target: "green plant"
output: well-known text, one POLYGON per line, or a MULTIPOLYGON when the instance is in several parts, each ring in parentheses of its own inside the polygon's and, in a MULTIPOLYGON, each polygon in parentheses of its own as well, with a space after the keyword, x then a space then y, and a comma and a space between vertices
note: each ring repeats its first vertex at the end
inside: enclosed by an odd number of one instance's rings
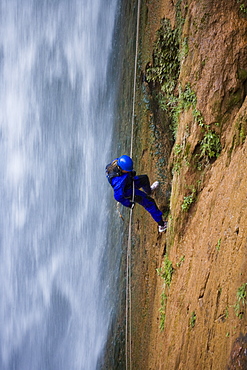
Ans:
POLYGON ((188 37, 185 37, 183 41, 182 40, 180 55, 180 59, 181 61, 185 59, 187 56, 189 52, 188 39, 188 37))
POLYGON ((191 88, 190 84, 188 82, 185 87, 185 89, 180 91, 179 102, 181 104, 181 108, 185 110, 188 110, 191 106, 194 107, 196 106, 197 102, 197 98, 195 93, 191 88))
POLYGON ((166 254, 163 261, 161 268, 156 269, 157 272, 159 276, 163 278, 165 283, 169 288, 171 283, 172 277, 172 275, 174 270, 171 262, 166 254))
POLYGON ((181 154, 183 150, 183 149, 182 145, 178 144, 177 143, 174 147, 174 154, 177 156, 181 154))
POLYGON ((160 324, 159 326, 161 331, 165 330, 164 329, 166 314, 166 310, 167 296, 164 291, 163 293, 162 291, 161 298, 161 306, 159 310, 160 316, 160 324))
POLYGON ((218 239, 216 247, 216 250, 219 251, 221 246, 221 239, 222 238, 218 239))
POLYGON ((204 119, 201 112, 198 109, 194 108, 193 111, 193 116, 195 121, 200 127, 204 127, 204 119))
POLYGON ((188 82, 183 90, 180 86, 179 89, 179 96, 177 97, 173 97, 172 101, 167 104, 170 109, 171 113, 172 129, 175 138, 176 135, 178 124, 180 114, 185 110, 188 110, 191 106, 194 110, 197 103, 197 98, 195 93, 191 88, 190 84, 188 82))
POLYGON ((179 262, 176 263, 176 266, 179 267, 180 267, 182 263, 183 263, 185 259, 185 255, 184 254, 181 258, 180 256, 179 262))
POLYGON ((163 110, 167 112, 168 118, 172 119, 173 110, 177 103, 177 98, 174 93, 176 87, 180 69, 179 44, 179 32, 177 28, 172 28, 169 20, 165 18, 161 22, 161 26, 157 33, 157 38, 154 45, 153 56, 153 60, 146 70, 146 77, 148 82, 155 82, 154 98, 159 107, 163 110))
POLYGON ((237 119, 235 127, 236 133, 234 140, 236 146, 241 145, 245 142, 247 129, 247 122, 246 113, 245 113, 241 115, 237 119))
POLYGON ((234 306, 235 313, 237 317, 242 318, 242 317, 244 313, 244 309, 246 305, 247 302, 246 297, 247 299, 247 294, 246 289, 247 283, 243 283, 238 289, 236 294, 237 298, 237 301, 235 305, 234 306))
POLYGON ((193 187, 192 192, 192 193, 187 196, 185 196, 182 204, 181 207, 183 211, 188 211, 194 201, 195 201, 196 197, 196 191, 193 187))
POLYGON ((184 16, 185 16, 184 12, 182 10, 182 5, 185 10, 187 10, 188 7, 189 6, 181 3, 185 3, 181 0, 177 0, 175 3, 175 7, 176 23, 178 28, 179 38, 181 38, 182 30, 185 20, 184 16))
POLYGON ((192 329, 193 328, 195 327, 196 319, 196 315, 195 311, 193 311, 190 318, 189 325, 192 329))
POLYGON ((202 157, 206 156, 207 157, 211 159, 212 158, 218 158, 220 154, 221 150, 221 144, 220 139, 217 133, 209 129, 205 132, 205 133, 203 138, 200 144, 201 156, 202 157))
POLYGON ((240 2, 242 2, 242 0, 239 0, 236 2, 241 3, 239 7, 240 11, 244 13, 245 14, 247 14, 247 8, 245 4, 240 2))
POLYGON ((225 318, 228 318, 229 316, 229 307, 227 306, 225 310, 225 318))
POLYGON ((182 163, 183 151, 183 146, 179 144, 176 144, 174 147, 173 152, 174 150, 174 158, 172 171, 173 173, 178 172, 179 174, 182 163))
POLYGON ((178 76, 180 63, 179 62, 179 53, 178 32, 176 28, 174 29, 171 27, 170 20, 164 18, 161 22, 161 26, 157 33, 157 38, 154 46, 153 59, 153 64, 147 70, 147 81, 158 81, 163 87, 163 92, 171 93, 174 90, 178 76))
MULTIPOLYGON (((169 259, 167 255, 165 255, 161 268, 156 269, 158 275, 164 279, 165 286, 170 287, 173 271, 172 263, 169 259)), ((161 295, 161 306, 159 310, 160 314, 160 330, 164 330, 165 319, 166 315, 166 310, 167 296, 164 290, 161 295)))

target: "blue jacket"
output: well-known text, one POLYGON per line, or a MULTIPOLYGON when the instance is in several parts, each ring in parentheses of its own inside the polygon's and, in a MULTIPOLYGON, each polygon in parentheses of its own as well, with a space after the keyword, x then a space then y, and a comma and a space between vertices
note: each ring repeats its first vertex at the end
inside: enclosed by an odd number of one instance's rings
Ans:
POLYGON ((111 179, 111 186, 113 187, 114 191, 114 198, 119 202, 125 206, 127 207, 131 207, 132 203, 131 202, 131 196, 132 190, 131 192, 132 184, 132 173, 125 173, 120 176, 115 177, 111 179))

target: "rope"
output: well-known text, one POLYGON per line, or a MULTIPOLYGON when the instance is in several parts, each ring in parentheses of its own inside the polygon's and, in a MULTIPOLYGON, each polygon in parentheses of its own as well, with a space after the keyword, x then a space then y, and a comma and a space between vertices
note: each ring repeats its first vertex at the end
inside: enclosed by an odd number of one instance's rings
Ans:
MULTIPOLYGON (((128 370, 128 363, 129 365, 129 370, 133 369, 132 368, 132 323, 131 316, 132 310, 131 287, 131 235, 132 219, 133 207, 130 210, 129 226, 128 239, 127 256, 126 277, 126 335, 125 342, 126 364, 126 370, 128 370)), ((135 110, 136 88, 137 64, 138 52, 139 34, 140 12, 140 4, 141 0, 138 0, 137 16, 136 33, 136 43, 135 56, 134 73, 133 96, 132 113, 131 132, 130 158, 133 154, 133 146, 134 126, 135 110)), ((133 182, 132 203, 134 202, 135 190, 134 180, 133 182)))
POLYGON ((131 132, 131 138, 130 153, 130 157, 132 157, 133 151, 133 146, 134 126, 135 109, 136 89, 136 85, 137 67, 138 49, 139 37, 139 33, 140 13, 140 4, 141 0, 138 0, 137 18, 136 33, 136 41, 135 56, 134 75, 133 95, 132 115, 131 132))

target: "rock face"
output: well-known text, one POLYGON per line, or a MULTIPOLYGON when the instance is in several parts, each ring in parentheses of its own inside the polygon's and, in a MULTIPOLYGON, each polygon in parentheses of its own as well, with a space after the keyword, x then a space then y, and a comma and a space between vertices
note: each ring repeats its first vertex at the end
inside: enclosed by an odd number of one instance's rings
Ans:
MULTIPOLYGON (((169 121, 155 104, 138 110, 137 117, 136 157, 140 159, 140 171, 144 169, 150 174, 151 180, 161 176, 160 156, 165 155, 164 168, 166 176, 156 200, 159 205, 167 206, 166 195, 171 181, 169 228, 166 235, 158 235, 157 230, 147 214, 141 210, 135 210, 134 223, 132 307, 132 363, 134 369, 246 369, 247 357, 246 343, 247 327, 247 299, 246 295, 247 271, 247 102, 247 3, 239 0, 190 0, 174 4, 167 0, 157 1, 155 6, 151 0, 142 5, 141 39, 142 53, 142 72, 152 60, 152 45, 155 38, 155 30, 160 27, 156 19, 169 18, 173 27, 180 27, 180 71, 175 96, 189 86, 195 97, 193 104, 180 110, 174 146, 167 132, 169 121), (171 284, 164 286, 164 281, 156 272, 162 265, 164 254, 169 258, 173 267, 171 284), (160 133, 151 140, 153 126, 160 133), (152 149, 162 143, 158 154, 152 149), (162 313, 164 329, 160 330, 162 313), (161 302, 162 293, 166 303, 161 302)), ((143 103, 149 87, 139 83, 139 99, 143 103)))

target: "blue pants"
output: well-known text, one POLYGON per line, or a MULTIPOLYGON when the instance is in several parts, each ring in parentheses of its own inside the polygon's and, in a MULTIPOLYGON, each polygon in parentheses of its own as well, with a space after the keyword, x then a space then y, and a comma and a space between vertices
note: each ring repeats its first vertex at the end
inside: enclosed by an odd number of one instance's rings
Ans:
MULTIPOLYGON (((153 198, 150 197, 151 191, 149 179, 147 175, 142 175, 140 176, 135 176, 134 178, 135 190, 135 194, 134 201, 142 206, 149 212, 152 217, 157 223, 161 223, 163 225, 162 213, 158 208, 153 198), (141 187, 144 191, 139 190, 141 187)), ((134 189, 130 188, 126 190, 126 195, 131 198, 132 198, 132 194, 133 190, 134 189)))

